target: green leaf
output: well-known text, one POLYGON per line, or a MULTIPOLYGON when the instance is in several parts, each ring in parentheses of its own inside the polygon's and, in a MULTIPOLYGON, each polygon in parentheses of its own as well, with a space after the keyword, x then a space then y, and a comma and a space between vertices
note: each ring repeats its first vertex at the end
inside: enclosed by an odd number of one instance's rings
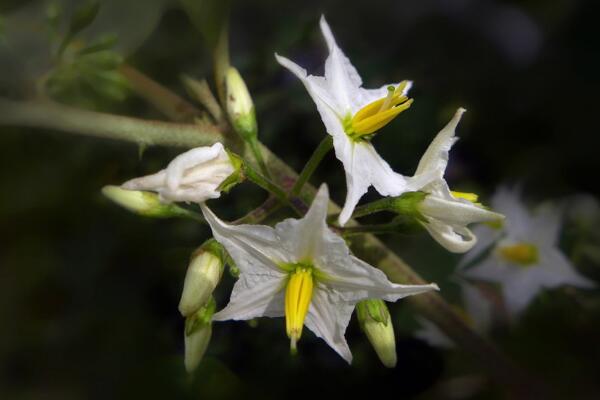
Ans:
POLYGON ((96 17, 100 9, 100 5, 98 1, 92 0, 83 5, 76 10, 71 19, 67 35, 72 37, 90 25, 96 17))
POLYGON ((215 46, 223 26, 227 21, 230 5, 230 0, 180 0, 181 5, 191 20, 194 26, 200 31, 204 38, 208 47, 211 49, 215 46))

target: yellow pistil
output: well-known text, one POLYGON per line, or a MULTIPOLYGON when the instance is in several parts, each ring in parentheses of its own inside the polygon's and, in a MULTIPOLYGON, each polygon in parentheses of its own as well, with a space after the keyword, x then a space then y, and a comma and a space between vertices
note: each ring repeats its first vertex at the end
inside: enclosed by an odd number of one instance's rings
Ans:
POLYGON ((519 243, 512 245, 499 247, 498 252, 501 257, 510 262, 517 264, 521 266, 529 266, 538 262, 539 260, 539 253, 538 249, 535 245, 528 243, 519 243))
POLYGON ((313 293, 314 280, 311 268, 301 267, 297 267, 291 275, 287 284, 285 299, 286 333, 290 339, 290 346, 292 353, 296 353, 296 344, 301 336, 305 318, 307 314, 313 293))
POLYGON ((403 94, 408 82, 403 80, 395 89, 392 85, 388 87, 388 93, 386 97, 379 99, 368 104, 358 111, 345 126, 347 134, 354 139, 360 139, 372 134, 387 124, 403 111, 409 108, 413 101, 403 94))

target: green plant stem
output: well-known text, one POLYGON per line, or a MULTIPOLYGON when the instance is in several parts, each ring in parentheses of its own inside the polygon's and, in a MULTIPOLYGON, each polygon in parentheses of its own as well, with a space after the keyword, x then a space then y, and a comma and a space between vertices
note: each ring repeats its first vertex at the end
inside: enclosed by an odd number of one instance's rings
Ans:
POLYGON ((265 162, 260 148, 259 143, 256 137, 255 137, 247 141, 258 165, 262 172, 266 177, 270 177, 270 173, 268 168, 265 162))
POLYGON ((210 145, 218 141, 224 141, 224 136, 212 125, 203 123, 191 125, 146 120, 78 109, 52 102, 19 102, 0 98, 0 125, 11 126, 19 126, 57 130, 72 133, 127 141, 145 145, 163 145, 189 148, 210 145))
POLYGON ((372 214, 384 211, 393 211, 393 206, 396 198, 387 197, 356 207, 352 215, 352 218, 358 218, 372 214))
MULTIPOLYGON (((225 139, 213 126, 186 125, 148 121, 81 110, 55 104, 28 102, 18 102, 0 99, 0 125, 21 126, 50 129, 86 135, 97 136, 140 143, 192 147, 211 144, 225 139)), ((406 300, 416 307, 421 314, 433 322, 450 338, 494 377, 497 382, 509 390, 513 397, 540 391, 538 384, 497 350, 495 346, 472 330, 451 308, 438 293, 429 292, 416 296, 411 296, 406 300)), ((355 254, 371 264, 379 267, 392 282, 403 284, 425 284, 426 282, 408 265, 373 235, 365 234, 352 240, 352 248, 355 254)), ((272 180, 283 187, 296 181, 297 175, 288 165, 278 158, 267 148, 260 145, 261 150, 265 156, 265 161, 272 172, 272 180)), ((316 189, 307 183, 299 194, 302 199, 308 201, 314 197, 316 189)), ((330 212, 339 212, 339 206, 332 202, 330 206, 330 212)), ((355 221, 349 221, 347 226, 356 226, 355 221)), ((285 195, 278 186, 279 196, 285 195)))
POLYGON ((288 197, 286 191, 266 177, 262 175, 256 170, 251 166, 245 163, 243 167, 244 173, 246 178, 259 186, 273 195, 279 200, 283 203, 287 205, 294 210, 297 214, 301 216, 304 214, 302 209, 296 206, 288 197))
POLYGON ((304 185, 310 178, 322 160, 325 155, 330 151, 333 145, 333 140, 331 136, 327 135, 320 143, 313 153, 301 172, 290 192, 292 196, 297 196, 301 191, 304 185))

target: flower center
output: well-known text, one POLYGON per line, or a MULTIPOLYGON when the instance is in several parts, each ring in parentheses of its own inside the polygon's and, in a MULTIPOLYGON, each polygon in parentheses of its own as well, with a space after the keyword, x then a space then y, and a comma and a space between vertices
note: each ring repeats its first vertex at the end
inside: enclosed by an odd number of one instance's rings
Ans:
POLYGON ((343 122, 345 132, 352 140, 368 140, 373 134, 391 121, 403 111, 409 108, 413 101, 403 94, 408 82, 403 80, 397 87, 389 86, 387 96, 369 103, 353 115, 355 116, 345 118, 343 122))
POLYGON ((451 191, 452 196, 469 201, 473 203, 477 204, 478 199, 478 195, 474 193, 459 192, 457 191, 451 191))
POLYGON ((538 249, 535 245, 528 243, 519 243, 512 245, 499 247, 498 252, 501 257, 508 261, 523 267, 531 266, 532 264, 536 264, 539 260, 539 253, 538 249))
POLYGON ((290 339, 290 346, 292 353, 296 353, 296 344, 301 336, 305 318, 307 314, 313 293, 314 281, 312 267, 299 265, 295 269, 291 274, 287 284, 285 296, 285 306, 286 328, 287 335, 290 339))

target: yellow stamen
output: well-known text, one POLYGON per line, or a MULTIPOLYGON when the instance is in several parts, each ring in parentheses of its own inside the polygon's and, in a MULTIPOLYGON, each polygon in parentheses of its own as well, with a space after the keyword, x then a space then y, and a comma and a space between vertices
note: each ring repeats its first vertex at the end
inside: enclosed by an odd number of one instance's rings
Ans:
POLYGON ((307 314, 312 297, 314 282, 311 268, 302 267, 298 267, 291 275, 287 284, 285 300, 286 331, 290 341, 291 350, 294 354, 296 350, 296 344, 301 336, 305 318, 307 314))
POLYGON ((459 198, 467 200, 475 204, 478 200, 478 195, 474 193, 470 193, 454 191, 451 191, 451 193, 455 198, 459 198))
POLYGON ((538 249, 535 245, 528 243, 518 243, 516 244, 507 246, 503 246, 498 249, 498 253, 506 260, 513 263, 523 266, 528 266, 537 263, 539 260, 539 253, 538 249))
POLYGON ((403 111, 409 108, 413 100, 402 94, 404 91, 408 82, 404 81, 395 88, 392 86, 388 87, 388 93, 386 97, 374 101, 368 104, 361 109, 351 118, 348 135, 356 139, 372 134, 387 124, 403 111))

